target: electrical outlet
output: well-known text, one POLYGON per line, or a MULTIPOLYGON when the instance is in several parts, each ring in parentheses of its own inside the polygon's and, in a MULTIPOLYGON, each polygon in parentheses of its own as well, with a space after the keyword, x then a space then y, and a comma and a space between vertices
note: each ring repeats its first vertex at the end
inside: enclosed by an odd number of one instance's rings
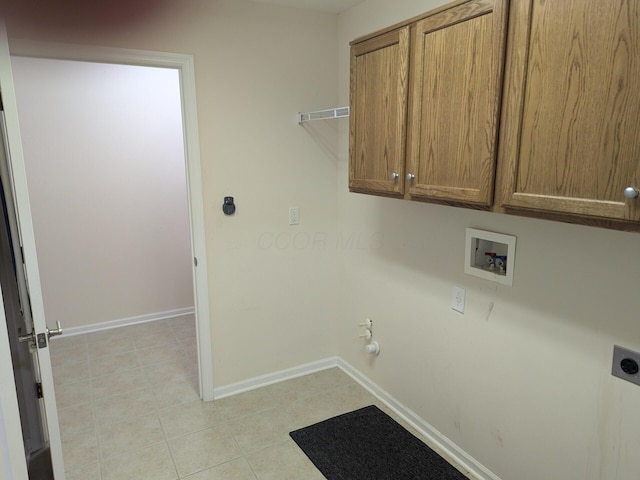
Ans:
POLYGON ((289 210, 289 225, 298 225, 300 221, 299 218, 299 207, 290 207, 289 210))
POLYGON ((640 353, 615 345, 614 346, 614 350, 612 366, 612 375, 621 378, 637 385, 640 385, 640 353))
POLYGON ((451 308, 461 313, 464 313, 465 303, 465 299, 466 291, 462 287, 454 286, 452 290, 451 304, 451 308))

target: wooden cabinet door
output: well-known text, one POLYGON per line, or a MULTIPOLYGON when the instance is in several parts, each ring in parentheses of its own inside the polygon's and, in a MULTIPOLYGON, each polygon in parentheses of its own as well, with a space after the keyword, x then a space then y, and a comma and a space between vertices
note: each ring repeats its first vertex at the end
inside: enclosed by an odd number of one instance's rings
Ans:
POLYGON ((492 202, 497 152, 497 132, 502 84, 507 13, 504 0, 471 0, 417 22, 412 33, 412 50, 410 138, 407 173, 414 176, 407 180, 409 197, 490 206, 492 202))
POLYGON ((350 134, 350 171, 349 186, 351 191, 396 196, 403 196, 405 155, 409 48, 409 28, 405 27, 355 45, 351 49, 350 134))
POLYGON ((640 217, 638 199, 626 200, 622 192, 629 186, 640 188, 640 2, 615 0, 528 0, 513 2, 511 15, 500 156, 502 189, 498 204, 507 208, 557 212, 564 214, 638 221, 640 217))

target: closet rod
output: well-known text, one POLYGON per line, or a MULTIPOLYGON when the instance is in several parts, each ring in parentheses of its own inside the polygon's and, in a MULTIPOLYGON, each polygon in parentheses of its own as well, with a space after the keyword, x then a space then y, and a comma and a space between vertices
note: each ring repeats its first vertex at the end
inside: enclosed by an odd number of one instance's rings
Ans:
POLYGON ((297 123, 300 124, 307 121, 319 120, 335 118, 339 118, 348 117, 350 112, 349 106, 341 107, 317 111, 309 112, 298 112, 297 117, 297 123))

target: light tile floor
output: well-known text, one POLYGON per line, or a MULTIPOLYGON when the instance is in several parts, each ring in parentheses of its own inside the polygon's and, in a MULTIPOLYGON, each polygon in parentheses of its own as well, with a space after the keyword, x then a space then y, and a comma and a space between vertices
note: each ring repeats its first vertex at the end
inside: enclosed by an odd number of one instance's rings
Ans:
POLYGON ((195 323, 191 316, 58 339, 50 343, 67 480, 288 480, 311 480, 324 478, 287 434, 291 431, 367 405, 375 404, 400 422, 396 415, 341 370, 333 368, 211 402, 199 401, 197 369, 195 323))

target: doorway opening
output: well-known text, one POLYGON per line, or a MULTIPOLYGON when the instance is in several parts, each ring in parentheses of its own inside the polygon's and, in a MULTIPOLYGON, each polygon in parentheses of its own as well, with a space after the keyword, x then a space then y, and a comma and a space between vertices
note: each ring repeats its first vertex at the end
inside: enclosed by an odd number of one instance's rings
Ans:
POLYGON ((175 69, 12 56, 12 63, 41 281, 47 321, 52 325, 59 321, 64 325, 65 336, 192 313, 194 304, 193 271, 180 95, 179 74, 175 69))
POLYGON ((200 397, 205 400, 213 400, 213 386, 211 356, 211 341, 208 296, 207 267, 205 250, 204 221, 200 173, 200 163, 195 102, 195 82, 192 57, 185 55, 179 55, 111 49, 94 49, 79 51, 69 46, 41 45, 30 43, 24 46, 17 42, 12 50, 12 55, 23 57, 32 57, 48 59, 75 60, 105 64, 136 65, 143 67, 170 69, 178 73, 184 157, 183 168, 186 172, 186 183, 188 203, 188 216, 190 251, 189 265, 195 265, 191 268, 198 351, 197 354, 200 397))

